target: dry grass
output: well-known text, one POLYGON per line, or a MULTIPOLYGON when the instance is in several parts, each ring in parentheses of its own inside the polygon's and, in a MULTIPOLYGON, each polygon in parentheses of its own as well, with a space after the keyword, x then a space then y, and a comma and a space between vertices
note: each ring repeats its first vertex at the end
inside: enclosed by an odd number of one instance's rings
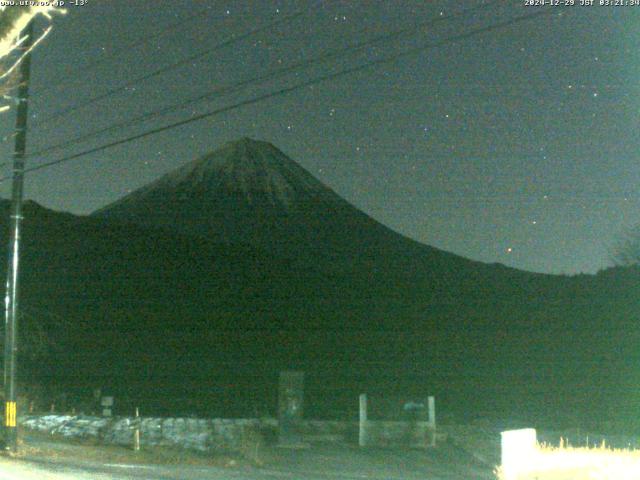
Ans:
POLYGON ((530 465, 522 465, 522 471, 516 474, 508 475, 500 468, 496 469, 495 474, 499 480, 640 480, 640 450, 614 449, 607 447, 604 442, 598 447, 572 447, 561 440, 559 448, 543 444, 538 446, 536 456, 530 460, 530 465))

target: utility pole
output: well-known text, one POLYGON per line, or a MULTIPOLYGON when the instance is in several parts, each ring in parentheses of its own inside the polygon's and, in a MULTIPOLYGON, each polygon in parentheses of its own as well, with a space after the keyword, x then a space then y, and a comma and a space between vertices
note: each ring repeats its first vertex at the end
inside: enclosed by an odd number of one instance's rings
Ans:
POLYGON ((5 412, 4 417, 6 449, 12 453, 17 453, 17 427, 16 384, 18 317, 19 313, 18 306, 19 252, 21 230, 26 144, 26 133, 28 114, 28 104, 31 58, 30 50, 33 44, 33 22, 32 20, 21 34, 27 36, 21 48, 21 53, 26 55, 19 67, 18 103, 16 116, 15 141, 13 161, 12 199, 11 206, 9 256, 8 262, 5 304, 6 311, 5 320, 4 367, 5 412))

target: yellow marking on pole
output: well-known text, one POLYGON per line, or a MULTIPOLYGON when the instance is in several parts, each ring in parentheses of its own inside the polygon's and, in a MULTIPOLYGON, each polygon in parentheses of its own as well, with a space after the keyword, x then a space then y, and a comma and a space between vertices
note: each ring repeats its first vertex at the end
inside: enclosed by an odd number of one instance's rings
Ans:
POLYGON ((10 427, 16 427, 16 402, 7 401, 5 407, 5 426, 10 427))

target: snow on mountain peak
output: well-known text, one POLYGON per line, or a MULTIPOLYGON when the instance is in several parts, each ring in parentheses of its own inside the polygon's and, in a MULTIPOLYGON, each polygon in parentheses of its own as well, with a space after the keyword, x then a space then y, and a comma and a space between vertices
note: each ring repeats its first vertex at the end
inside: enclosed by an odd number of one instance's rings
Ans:
POLYGON ((312 191, 326 190, 324 186, 301 167, 270 143, 245 137, 226 144, 214 152, 187 164, 163 177, 149 186, 151 188, 163 187, 170 188, 187 185, 200 191, 222 189, 228 192, 242 193, 248 202, 252 203, 256 194, 260 194, 274 203, 277 202, 286 207, 290 206, 299 190, 312 191))

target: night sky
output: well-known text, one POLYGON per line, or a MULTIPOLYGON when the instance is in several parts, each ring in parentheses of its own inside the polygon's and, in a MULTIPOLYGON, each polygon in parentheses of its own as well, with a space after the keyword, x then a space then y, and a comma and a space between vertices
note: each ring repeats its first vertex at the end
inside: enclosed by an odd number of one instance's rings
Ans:
MULTIPOLYGON (((413 30, 401 36, 277 78, 214 98, 28 161, 33 166, 315 78, 542 10, 546 15, 419 52, 161 133, 27 175, 26 195, 51 209, 87 214, 188 161, 242 136, 270 141, 354 205, 396 231, 427 244, 477 260, 501 263, 530 271, 558 273, 594 272, 608 265, 611 248, 622 231, 640 221, 640 123, 640 7, 613 6, 535 7, 520 1, 264 1, 179 0, 155 2, 123 0, 89 1, 86 6, 70 7, 66 16, 53 19, 54 30, 33 56, 28 150, 33 152, 110 125, 299 62, 400 29, 413 30), (104 100, 50 120, 51 115, 252 30, 280 21, 276 25, 135 85, 104 100), (471 15, 448 19, 449 15, 486 3, 471 15), (439 17, 443 20, 426 27, 419 25, 439 17)), ((0 120, 3 135, 11 135, 15 114, 6 112, 0 120)), ((3 158, 10 159, 12 141, 2 143, 3 158)), ((3 182, 0 193, 9 196, 9 182, 3 182)))

